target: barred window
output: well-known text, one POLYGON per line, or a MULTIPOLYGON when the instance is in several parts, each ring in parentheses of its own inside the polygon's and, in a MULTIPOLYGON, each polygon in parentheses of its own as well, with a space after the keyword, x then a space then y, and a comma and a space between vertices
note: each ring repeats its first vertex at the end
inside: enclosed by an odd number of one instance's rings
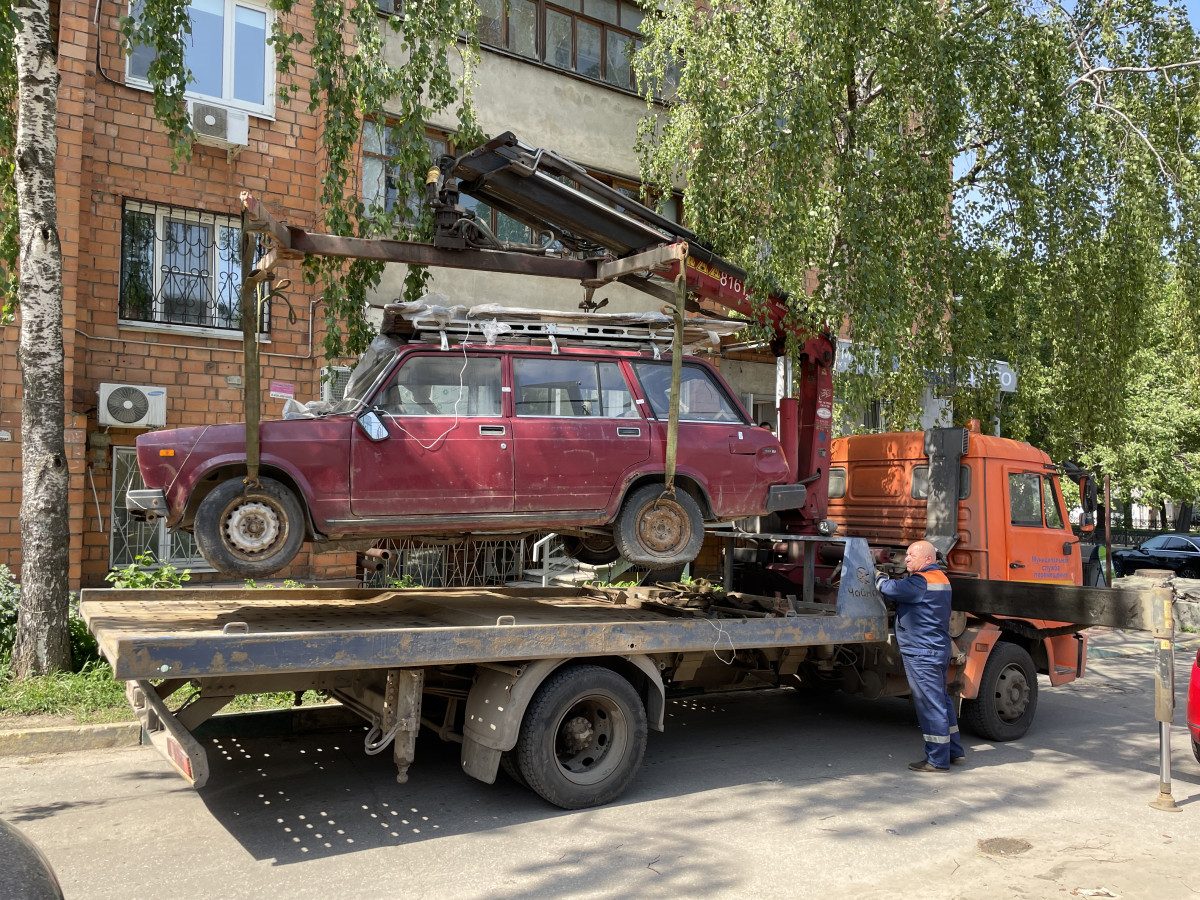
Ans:
MULTIPOLYGON (((122 218, 122 245, 119 317, 122 321, 236 330, 241 330, 241 303, 240 219, 215 215, 196 210, 126 199, 122 218)), ((269 332, 268 310, 264 309, 261 332, 269 332)))

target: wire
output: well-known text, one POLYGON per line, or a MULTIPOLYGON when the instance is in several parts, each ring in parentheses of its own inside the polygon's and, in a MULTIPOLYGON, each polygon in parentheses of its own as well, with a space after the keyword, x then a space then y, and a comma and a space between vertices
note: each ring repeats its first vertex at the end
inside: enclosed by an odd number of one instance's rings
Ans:
POLYGON ((458 392, 454 406, 454 422, 441 434, 436 437, 427 445, 419 438, 403 427, 396 415, 386 410, 379 410, 382 414, 393 422, 398 430, 409 437, 423 449, 431 452, 434 447, 458 427, 460 419, 459 412, 459 406, 464 396, 465 372, 470 360, 467 354, 467 349, 470 343, 469 339, 465 339, 460 344, 463 355, 463 365, 459 373, 459 379, 458 392))
POLYGON ((736 648, 733 643, 732 638, 722 625, 712 618, 706 620, 717 630, 717 636, 713 646, 714 655, 722 662, 727 665, 732 666, 736 660, 736 648), (722 637, 728 642, 732 653, 731 657, 728 661, 721 657, 719 647, 722 637))

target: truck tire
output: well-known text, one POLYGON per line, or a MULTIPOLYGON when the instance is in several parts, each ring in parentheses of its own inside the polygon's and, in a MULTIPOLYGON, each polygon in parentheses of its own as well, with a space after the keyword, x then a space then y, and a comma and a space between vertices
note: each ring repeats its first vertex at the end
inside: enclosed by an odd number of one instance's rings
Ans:
POLYGON ((577 665, 557 670, 538 688, 526 712, 514 750, 517 767, 526 784, 543 799, 560 808, 576 809, 600 805, 617 798, 635 778, 646 748, 648 728, 643 702, 628 680, 608 669, 593 665, 577 665))
POLYGON ((615 523, 613 534, 616 547, 622 556, 633 565, 653 570, 690 563, 699 554, 704 536, 702 514, 695 500, 685 491, 677 489, 673 497, 664 497, 662 484, 646 484, 632 492, 626 499, 615 523))
POLYGON ((962 722, 974 733, 985 739, 1004 742, 1019 739, 1026 733, 1036 713, 1038 693, 1037 673, 1031 658, 1025 649, 1015 644, 1002 641, 995 644, 985 665, 976 699, 962 701, 962 722))
POLYGON ((612 536, 589 535, 565 536, 562 539, 563 548, 566 555, 582 563, 590 565, 608 565, 621 557, 612 536))
POLYGON ((232 478, 215 487, 198 506, 194 528, 194 536, 203 557, 217 570, 236 577, 264 577, 276 573, 293 560, 304 540, 304 515, 299 501, 287 487, 270 478, 261 478, 258 486, 249 487, 239 478, 232 478))

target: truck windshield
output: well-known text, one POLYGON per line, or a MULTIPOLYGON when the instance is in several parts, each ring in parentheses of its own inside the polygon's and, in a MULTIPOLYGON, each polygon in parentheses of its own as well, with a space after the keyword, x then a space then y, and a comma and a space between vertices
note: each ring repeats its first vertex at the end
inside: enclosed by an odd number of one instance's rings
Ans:
POLYGON ((344 394, 344 398, 337 402, 332 411, 340 413, 352 411, 361 404, 383 371, 394 359, 400 343, 397 339, 381 335, 375 338, 359 360, 351 375, 344 394))

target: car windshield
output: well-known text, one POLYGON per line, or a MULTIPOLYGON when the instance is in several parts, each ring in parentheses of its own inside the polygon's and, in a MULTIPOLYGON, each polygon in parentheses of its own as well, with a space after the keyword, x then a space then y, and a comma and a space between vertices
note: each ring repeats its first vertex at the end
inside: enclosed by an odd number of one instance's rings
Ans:
POLYGON ((331 412, 342 413, 353 411, 365 400, 368 393, 383 371, 394 359, 400 343, 396 338, 380 335, 375 338, 359 360, 352 373, 346 387, 343 399, 335 403, 331 412))

